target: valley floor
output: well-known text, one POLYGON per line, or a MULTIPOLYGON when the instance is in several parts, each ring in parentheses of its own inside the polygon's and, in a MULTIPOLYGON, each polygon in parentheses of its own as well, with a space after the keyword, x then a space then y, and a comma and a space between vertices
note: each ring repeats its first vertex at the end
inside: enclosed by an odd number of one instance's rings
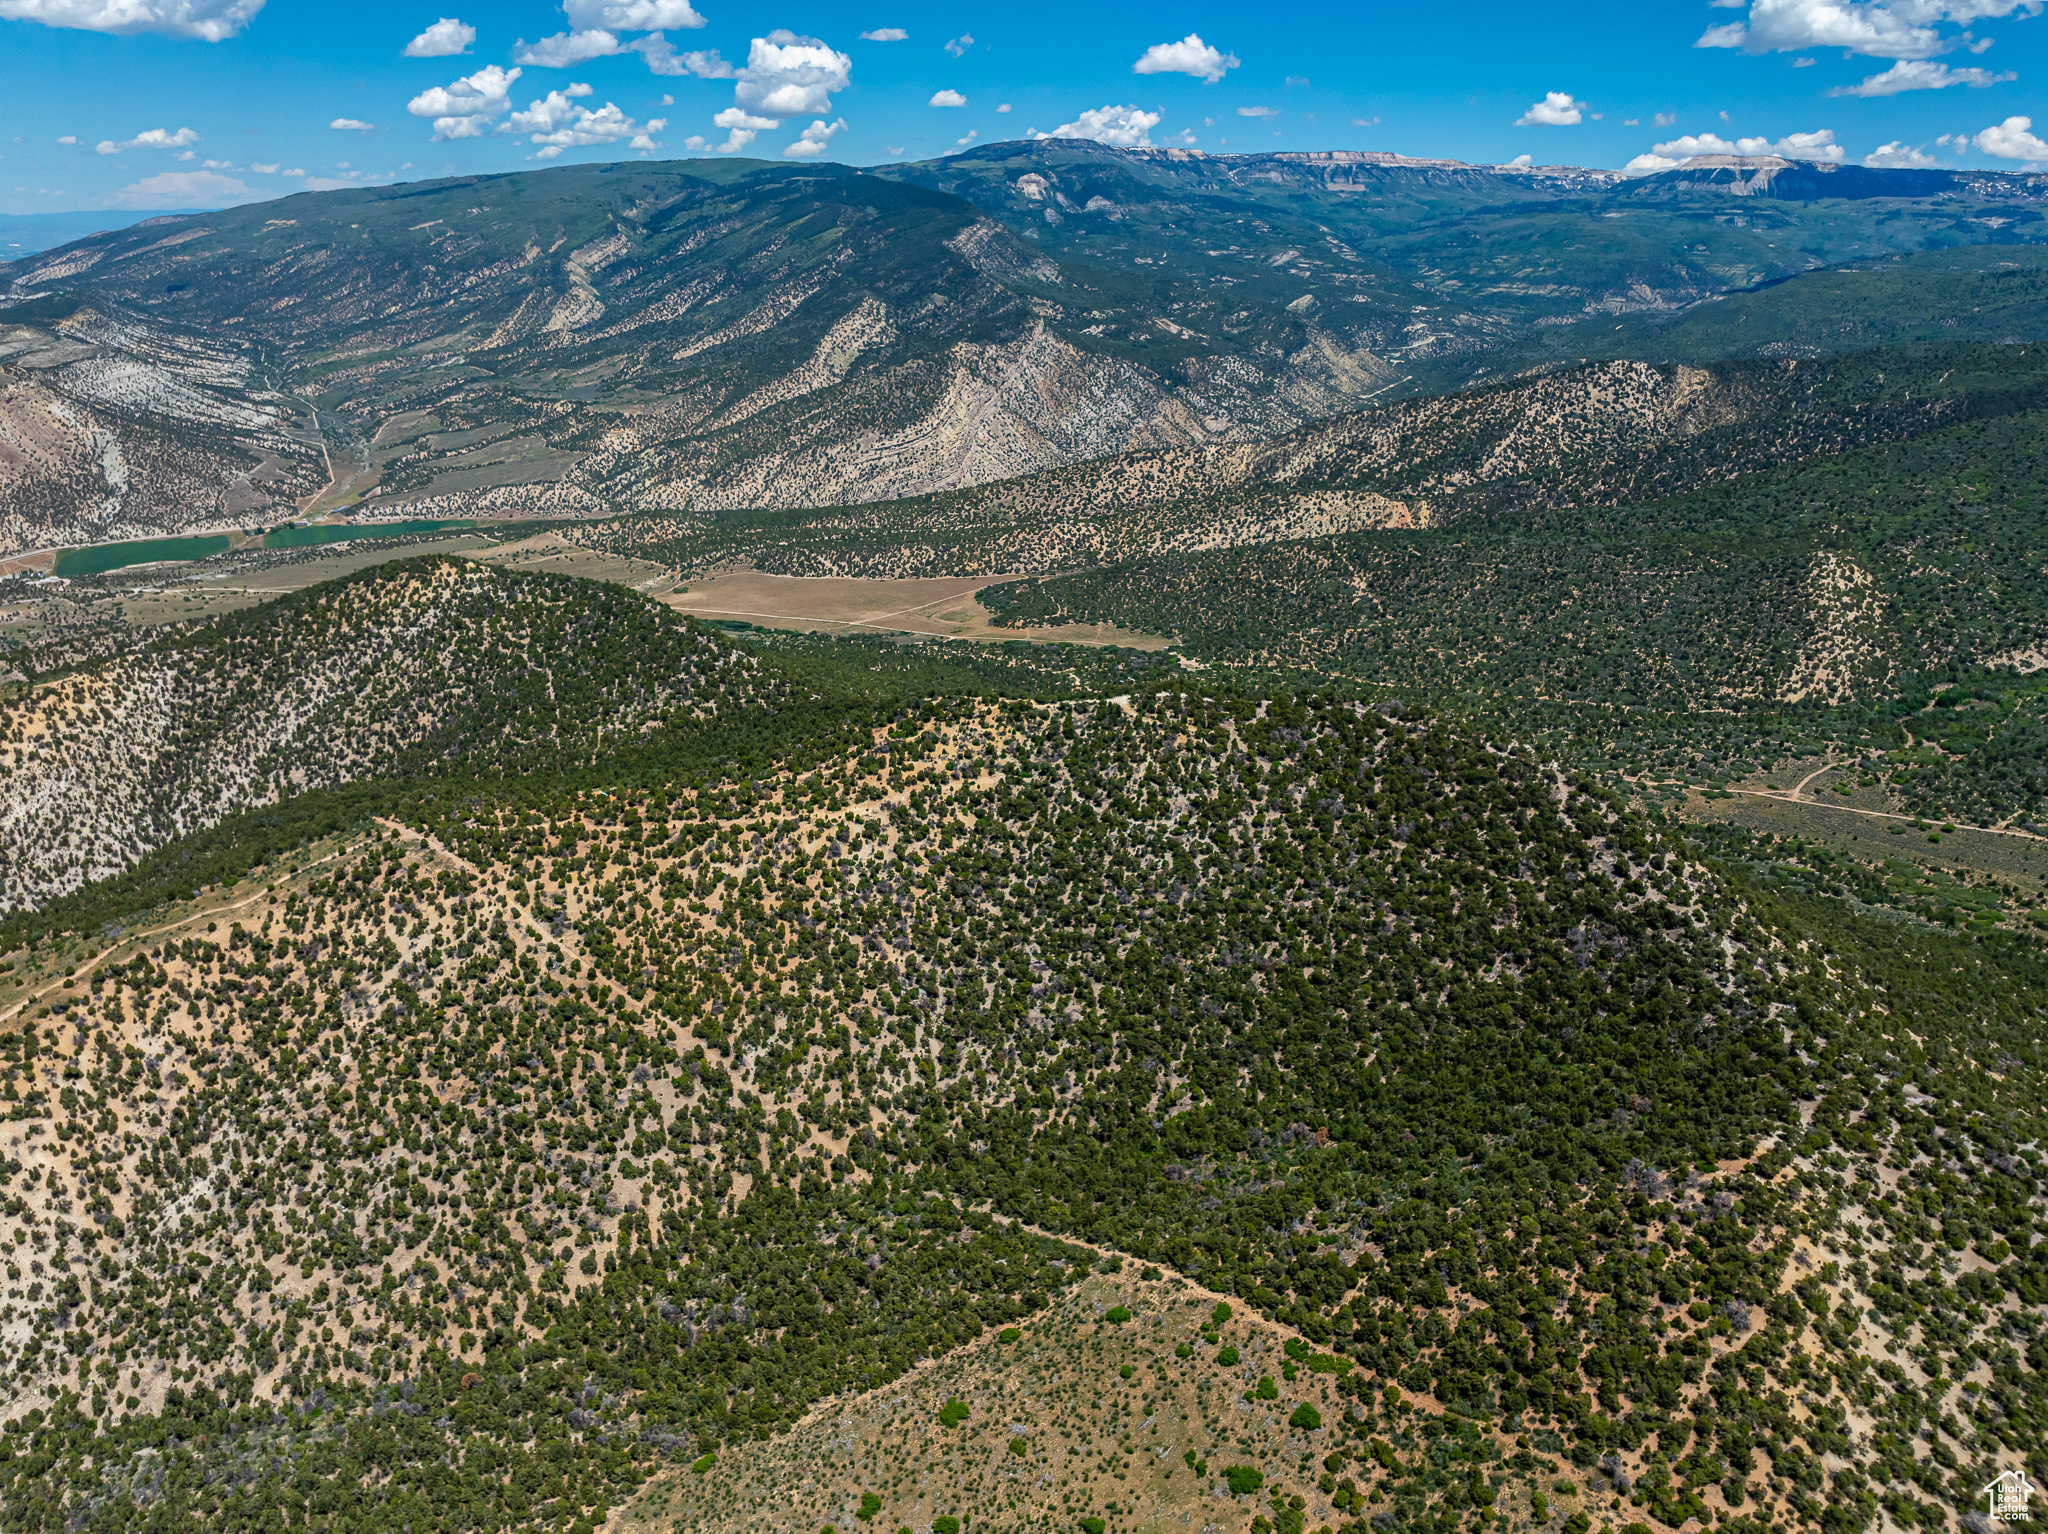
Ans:
POLYGON ((1001 627, 976 597, 989 583, 987 577, 874 579, 788 576, 744 569, 688 582, 663 598, 675 609, 708 619, 740 619, 762 627, 839 632, 856 631, 998 641, 1020 640, 1114 646, 1142 650, 1164 649, 1168 640, 1107 624, 1073 624, 1054 627, 1001 627))

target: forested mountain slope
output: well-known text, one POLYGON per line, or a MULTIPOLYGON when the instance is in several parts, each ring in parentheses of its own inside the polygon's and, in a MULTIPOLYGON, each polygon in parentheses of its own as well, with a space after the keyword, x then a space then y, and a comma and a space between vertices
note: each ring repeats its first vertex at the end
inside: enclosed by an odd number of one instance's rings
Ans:
POLYGON ((2018 875, 1937 905, 1858 839, 1752 832, 1672 787, 1798 760, 1804 780, 1986 825, 1963 835, 2028 847, 2048 804, 2039 263, 2027 254, 2041 177, 1899 177, 1743 161, 1644 179, 1367 156, 1210 158, 1049 142, 879 173, 732 162, 592 167, 313 196, 96 237, 11 269, 0 451, 22 542, 331 505, 376 515, 546 513, 576 561, 632 588, 437 558, 399 561, 203 624, 128 632, 114 576, 30 589, 78 614, 1 666, 0 766, 0 1534, 891 1531, 921 1534, 1905 1534, 1966 1523, 1994 1475, 2048 1476, 2047 950, 2018 875), (1178 651, 857 639, 699 627, 646 592, 745 564, 793 574, 1001 573, 978 598, 1020 625, 1102 620, 1175 639, 1178 651), (1930 341, 1913 282, 1928 271, 1973 318, 1930 341), (1963 237, 2014 243, 1916 266, 1885 255, 1963 237))
POLYGON ((754 660, 648 599, 610 587, 447 559, 386 566, 200 627, 21 693, 0 709, 0 911, 36 906, 125 869, 156 848, 243 810, 360 779, 444 770, 516 772, 583 762, 663 731, 685 730, 735 706, 756 707, 782 694, 780 679, 762 676, 754 660))
MULTIPOLYGON (((2038 1187, 2040 958, 2023 947, 1893 933, 1882 946, 1823 910, 1758 903, 1665 833, 1523 751, 1331 699, 1215 700, 1169 692, 1118 705, 933 704, 802 770, 632 792, 418 789, 397 834, 305 849, 171 928, 93 949, 18 952, 7 1073, 24 1139, 9 1149, 17 1264, 5 1296, 12 1424, 0 1463, 7 1527, 250 1527, 315 1518, 361 1526, 588 1528, 644 1475, 786 1427, 822 1395, 874 1386, 992 1326, 1022 1327, 1095 1259, 1023 1224, 1193 1275, 1292 1328, 1338 1372, 1341 1410, 1258 1452, 1280 1496, 1331 1498, 1314 1461, 1353 1480, 1344 1514, 1433 1528, 1488 1493, 1528 1499, 1539 1463, 1498 1448, 1517 1429, 1672 1527, 1715 1510, 1771 1524, 1933 1518, 2034 1443, 2038 1187), (1923 1457, 1906 1437, 1925 1415, 1942 1433, 1923 1457)), ((1189 1325, 1172 1372, 1231 1381, 1228 1339, 1189 1325)), ((1190 1467, 1227 1500, 1252 1445, 1221 1434, 1190 1467)), ((959 1507, 974 1526, 1038 1514, 999 1498, 959 1507)), ((1231 1392, 1300 1402, 1295 1380, 1231 1392)))
POLYGON ((1763 769, 1776 759, 1832 749, 1877 753, 1907 745, 1903 732, 1954 739, 1953 756, 1896 767, 1900 782, 1918 784, 1922 809, 1990 824, 2048 813, 2048 780, 2029 757, 2041 704, 2037 657, 2048 642, 2037 465, 2048 420, 2030 408, 1657 501, 1471 518, 1439 530, 1351 535, 1156 557, 989 589, 983 599, 1019 622, 1098 621, 1175 634, 1202 659, 1259 673, 1308 669, 1400 696, 1442 699, 1522 733, 1559 731, 1579 759, 1699 781, 1763 769), (1916 719, 1948 687, 1960 703, 1982 689, 1991 717, 1972 731, 1959 713, 1916 719))
POLYGON ((1261 272, 1324 278, 1309 289, 1328 304, 1331 282, 1370 301, 1403 300, 1405 351, 1483 350, 1487 320, 1521 325, 1667 309, 1858 257, 1949 246, 1956 237, 2027 243, 2038 230, 2048 179, 2039 173, 1905 172, 1785 161, 1776 157, 1702 157, 1677 169, 1637 178, 1567 166, 1485 166, 1360 151, 1217 155, 1176 148, 1118 150, 1083 140, 1000 141, 928 162, 878 168, 878 173, 958 195, 1053 253, 1125 264, 1229 272, 1255 291, 1261 272))
MULTIPOLYGON (((1755 354, 1763 343, 1707 325, 1642 332, 1631 323, 1839 264, 1994 240, 1961 275, 2030 264, 2041 176, 1814 175, 1855 194, 1734 199, 1718 179, 1673 173, 1640 181, 1372 156, 1210 156, 1047 140, 881 172, 707 160, 579 167, 317 194, 104 233, 0 268, 12 305, 0 306, 0 461, 12 490, 2 550, 191 528, 276 523, 298 510, 366 507, 393 515, 591 514, 870 502, 996 481, 1124 451, 1254 443, 1384 396, 1435 391, 1599 353, 1692 361, 1755 354)), ((1911 333, 1924 305, 1883 271, 1864 272, 1854 322, 1813 325, 1803 355, 1911 333)), ((2036 340, 2039 316, 1994 305, 2005 334, 2036 340)), ((1800 173, 1783 163, 1743 171, 1791 183, 1800 173)))
POLYGON ((578 542, 699 570, 737 559, 790 575, 897 576, 1042 573, 1339 534, 1488 524, 1510 537, 1545 527, 1553 512, 1634 507, 1810 462, 1817 467, 1842 454, 2039 408, 2048 374, 2048 347, 1893 347, 1825 361, 1771 360, 1689 366, 1605 362, 1442 396, 1375 406, 1259 443, 1124 454, 1000 483, 882 505, 684 518, 629 518, 567 531, 578 542))
MULTIPOLYGON (((157 381, 152 360, 123 348, 134 326, 225 337, 241 368, 315 407, 329 467, 356 497, 373 488, 444 515, 502 508, 562 511, 868 499, 996 478, 1150 442, 1276 430, 1331 412, 1389 375, 1369 353, 1363 315, 1314 323, 1275 304, 1199 344, 1167 318, 1215 306, 1197 287, 1061 265, 952 197, 836 168, 697 161, 659 166, 578 167, 359 192, 324 193, 96 237, 12 268, 16 293, 72 289, 88 307, 22 346, 92 345, 85 358, 157 381), (1141 352, 1101 340, 1109 318, 1157 339, 1141 352)), ((53 507, 42 538, 74 540, 79 530, 53 507)), ((216 427, 211 451, 232 458, 247 442, 216 427)), ((42 374, 61 394, 82 362, 42 374)), ((136 410, 152 419, 164 409, 139 389, 136 410)))

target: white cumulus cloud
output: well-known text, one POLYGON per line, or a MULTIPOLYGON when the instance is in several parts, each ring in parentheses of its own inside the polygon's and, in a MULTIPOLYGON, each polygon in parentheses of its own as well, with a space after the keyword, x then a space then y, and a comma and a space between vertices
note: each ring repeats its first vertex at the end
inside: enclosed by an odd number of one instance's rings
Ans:
POLYGON ((717 49, 699 50, 678 53, 662 33, 656 32, 637 39, 627 46, 632 50, 641 53, 651 71, 657 75, 676 76, 687 74, 709 79, 731 79, 737 76, 733 66, 721 56, 717 49))
MULTIPOLYGON (((817 39, 779 29, 752 40, 746 65, 734 70, 713 50, 681 56, 681 61, 701 77, 734 79, 734 105, 713 117, 714 124, 727 132, 726 142, 714 146, 720 153, 735 154, 748 147, 759 133, 781 128, 783 118, 829 112, 831 94, 849 87, 852 59, 817 39)), ((816 149, 797 151, 798 157, 819 153, 836 128, 818 128, 825 138, 799 138, 798 143, 816 142, 816 149)), ((692 137, 686 147, 705 147, 692 137)))
POLYGON ((821 119, 815 120, 802 131, 798 139, 787 146, 784 151, 786 156, 794 158, 814 158, 824 153, 832 137, 846 130, 847 123, 841 118, 829 124, 821 119))
POLYGON ((961 108, 967 106, 967 98, 958 92, 949 88, 934 92, 927 104, 932 107, 961 108))
MULTIPOLYGON (((347 162, 338 162, 339 176, 307 176, 303 184, 306 190, 333 190, 388 183, 395 179, 395 173, 380 173, 351 168, 347 162)), ((289 176, 305 176, 303 169, 283 172, 289 176)))
POLYGON ((714 49, 684 52, 680 57, 690 73, 700 78, 731 79, 736 77, 736 71, 733 65, 723 59, 718 50, 714 49))
POLYGON ((1788 134, 1775 141, 1761 136, 1742 137, 1731 141, 1713 133, 1683 136, 1654 146, 1648 153, 1637 156, 1623 168, 1626 174, 1643 175, 1673 169, 1692 157, 1707 155, 1758 157, 1765 156, 1831 162, 1842 162, 1846 153, 1829 128, 1788 134))
POLYGON ((1892 141, 1881 146, 1864 157, 1862 165, 1872 168, 1892 168, 1905 169, 1934 167, 1937 163, 1935 157, 1901 141, 1892 141))
MULTIPOLYGON (((680 76, 689 72, 683 56, 679 55, 662 32, 655 32, 636 39, 625 45, 627 50, 640 53, 652 74, 667 76, 680 76)), ((672 98, 664 97, 664 104, 670 104, 672 98)))
POLYGON ((375 125, 367 121, 344 117, 338 117, 329 123, 330 130, 362 132, 374 131, 375 125))
MULTIPOLYGON (((117 34, 159 33, 214 42, 222 41, 239 33, 262 10, 265 0, 0 0, 0 19, 35 21, 49 26, 117 34)), ((157 206, 152 203, 135 203, 128 206, 157 206)))
POLYGON ((260 195, 239 179, 212 171, 199 170, 164 173, 144 178, 113 194, 112 201, 115 206, 133 209, 180 207, 222 207, 255 200, 260 195))
POLYGON ((651 72, 658 75, 678 77, 686 74, 708 79, 736 79, 736 69, 714 49, 677 52, 663 33, 655 32, 636 39, 624 45, 626 51, 640 52, 651 72))
POLYGON ((1262 105, 1236 108, 1238 116, 1249 118, 1269 118, 1279 115, 1278 109, 1262 105))
POLYGON ((1694 46, 1705 48, 1737 48, 1753 53, 1798 51, 1810 48, 1839 48, 1851 54, 1892 59, 1927 59, 1970 41, 1966 35, 1943 32, 1943 24, 1966 26, 1976 21, 2040 14, 2044 0, 1751 0, 1747 21, 1709 26, 1694 46))
POLYGON ((568 68, 595 58, 613 56, 627 50, 616 35, 602 28, 551 35, 529 45, 521 39, 515 47, 514 60, 517 64, 548 68, 568 68))
POLYGON ((754 116, 737 107, 724 109, 713 117, 714 125, 728 132, 727 142, 716 146, 719 153, 735 154, 749 146, 760 132, 778 129, 782 125, 779 119, 754 116))
POLYGON ((1515 120, 1515 126, 1545 125, 1550 126, 1579 125, 1586 107, 1586 102, 1575 100, 1569 92, 1551 91, 1542 100, 1531 105, 1520 118, 1515 120))
POLYGON ((550 91, 546 97, 533 101, 526 110, 512 114, 505 125, 506 131, 517 132, 550 131, 561 122, 570 119, 579 110, 575 100, 593 95, 593 87, 586 83, 573 82, 566 89, 550 91))
POLYGON ((956 59, 962 57, 973 45, 975 41, 971 33, 963 33, 958 37, 948 40, 943 46, 944 51, 956 59))
POLYGON ((1153 44, 1133 65, 1133 73, 1148 75, 1172 73, 1190 75, 1211 84, 1220 81, 1227 70, 1239 67, 1241 61, 1233 54, 1227 54, 1204 42, 1198 34, 1191 32, 1181 41, 1153 44))
POLYGON ((96 145, 96 152, 102 155, 111 155, 132 149, 180 149, 201 141, 201 135, 188 127, 182 127, 174 132, 160 128, 147 130, 126 141, 103 141, 96 145))
POLYGON ((831 94, 848 88, 852 59, 815 39, 780 30, 752 40, 747 65, 736 71, 735 105, 757 115, 778 117, 829 111, 831 94))
POLYGON ((2016 115, 2006 118, 2001 124, 1981 130, 1972 141, 1979 152, 1998 158, 2020 160, 2035 164, 2048 162, 2048 143, 2032 132, 2031 117, 2016 115))
POLYGON ((586 83, 573 83, 565 90, 553 90, 523 111, 513 113, 505 125, 509 132, 528 135, 531 143, 542 146, 533 158, 549 160, 572 148, 614 145, 624 141, 634 149, 651 150, 659 147, 651 135, 666 128, 666 119, 654 119, 642 125, 609 101, 595 112, 579 104, 578 98, 589 96, 593 89, 586 83))
POLYGON ((908 30, 898 27, 884 27, 861 32, 859 35, 862 40, 877 42, 894 42, 907 40, 909 36, 908 30))
POLYGON ((1832 88, 1830 96, 1883 97, 1916 90, 1937 90, 1959 85, 1981 88, 2014 80, 2018 77, 2013 71, 1997 73, 1978 67, 1953 68, 1943 63, 1925 60, 1899 60, 1884 72, 1867 77, 1857 85, 1832 88))
POLYGON ((1842 162, 1846 157, 1846 150, 1836 142, 1833 130, 1821 129, 1808 132, 1795 132, 1767 145, 1761 139, 1746 139, 1738 141, 1744 154, 1774 154, 1787 159, 1832 162, 1842 162))
POLYGON ((564 13, 574 28, 615 31, 657 31, 675 28, 688 30, 701 29, 708 24, 706 18, 694 10, 689 0, 565 0, 564 13))
POLYGON ((403 50, 406 57, 426 58, 453 56, 465 53, 475 41, 477 29, 455 18, 443 17, 417 35, 403 50))
POLYGON ((510 88, 523 72, 517 66, 509 70, 491 64, 444 87, 434 87, 418 94, 406 106, 412 116, 433 119, 434 139, 440 141, 484 136, 494 122, 511 109, 510 88))
POLYGON ((1149 133, 1162 119, 1162 113, 1144 111, 1136 106, 1105 105, 1101 108, 1081 111, 1075 121, 1056 128, 1049 133, 1035 133, 1029 136, 1039 139, 1071 138, 1088 139, 1114 147, 1150 147, 1149 133))

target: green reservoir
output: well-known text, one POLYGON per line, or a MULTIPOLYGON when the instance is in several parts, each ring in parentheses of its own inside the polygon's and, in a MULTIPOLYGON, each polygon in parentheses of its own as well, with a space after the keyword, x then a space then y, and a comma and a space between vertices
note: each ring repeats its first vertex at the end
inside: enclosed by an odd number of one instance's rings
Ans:
MULTIPOLYGON (((148 563, 200 560, 228 550, 231 539, 225 534, 121 542, 64 550, 57 555, 53 573, 62 576, 85 576, 148 563)), ((301 548, 353 540, 390 538, 474 529, 474 520, 420 520, 358 525, 338 524, 278 528, 263 537, 264 548, 301 548)))
POLYGON ((55 559, 54 573, 60 576, 79 576, 97 574, 134 565, 170 561, 186 561, 202 559, 225 551, 231 542, 226 535, 205 536, 131 541, 64 550, 55 559))
POLYGON ((279 528, 266 535, 263 541, 266 548, 298 548, 359 539, 414 536, 452 530, 467 530, 476 526, 472 520, 421 520, 389 523, 363 524, 335 524, 279 528))

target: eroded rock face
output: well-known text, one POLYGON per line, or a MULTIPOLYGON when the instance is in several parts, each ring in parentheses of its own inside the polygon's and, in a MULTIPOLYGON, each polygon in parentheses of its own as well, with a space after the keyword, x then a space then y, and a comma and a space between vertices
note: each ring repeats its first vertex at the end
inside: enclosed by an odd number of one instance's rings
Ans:
POLYGON ((161 326, 139 323, 85 306, 60 319, 39 317, 11 324, 0 308, 0 550, 11 551, 124 537, 154 536, 201 525, 226 526, 251 509, 312 491, 324 477, 318 448, 295 434, 295 407, 257 385, 239 351, 161 326))
MULTIPOLYGON (((801 536, 764 533, 743 549, 760 568, 791 575, 888 576, 1035 574, 1166 553, 1212 550, 1371 529, 1439 526, 1488 510, 1609 504, 1678 493, 1801 458, 1840 452, 1954 417, 1958 401, 1942 398, 1846 406, 1827 370, 1776 361, 1700 368, 1621 362, 1576 368, 1496 386, 1349 412, 1258 441, 1201 440, 1168 399, 1141 431, 1184 440, 949 491, 911 496, 871 511, 858 505, 809 517, 801 536)), ((739 544, 709 541, 711 524, 649 521, 572 530, 569 537, 618 551, 659 547, 686 561, 737 556, 739 544)), ((866 459, 877 488, 917 467, 878 450, 866 459)), ((995 430, 984 412, 969 419, 977 431, 995 430)))
MULTIPOLYGON (((1274 438, 1381 398, 1483 375, 1489 356, 1589 318, 1672 309, 1864 251, 1871 237, 1830 224, 1821 254, 1782 252, 1744 213, 1680 218, 1657 207, 1676 198, 1734 206, 1715 166, 1628 181, 1565 167, 1484 167, 1375 154, 1211 156, 1065 142, 1014 146, 873 174, 822 166, 591 166, 304 197, 105 233, 0 269, 0 550, 262 523, 346 507, 357 516, 592 515, 861 503, 960 489, 1121 453, 1202 449, 1274 438), (1489 255, 1498 214, 1583 221, 1610 203, 1637 218, 1628 248, 1577 240, 1489 255)), ((1900 173, 1775 167, 1773 196, 1801 177, 1899 201, 1882 249, 1931 238, 1934 191, 1900 173)), ((1987 233, 2048 193, 2048 177, 1978 177, 1940 190, 1941 243, 1958 227, 1954 199, 1985 204, 1987 233)), ((1538 413, 1503 450, 1542 455, 1552 423, 1538 413)), ((1620 396, 1598 403, 1606 424, 1635 408, 1620 396)))
POLYGON ((1133 297, 1049 256, 959 198, 840 171, 793 177, 776 170, 724 185, 669 171, 553 180, 559 200, 541 209, 500 180, 371 197, 209 215, 168 236, 162 227, 108 233, 10 269, 12 297, 33 300, 0 342, 22 377, 0 429, 14 489, 0 549, 262 523, 348 504, 357 515, 585 514, 862 502, 974 485, 1112 453, 1268 435, 1345 408, 1392 376, 1375 353, 1388 332, 1375 316, 1254 302, 1226 328, 1201 319, 1184 284, 1133 297), (87 296, 65 319, 31 324, 26 317, 62 283, 87 296))

